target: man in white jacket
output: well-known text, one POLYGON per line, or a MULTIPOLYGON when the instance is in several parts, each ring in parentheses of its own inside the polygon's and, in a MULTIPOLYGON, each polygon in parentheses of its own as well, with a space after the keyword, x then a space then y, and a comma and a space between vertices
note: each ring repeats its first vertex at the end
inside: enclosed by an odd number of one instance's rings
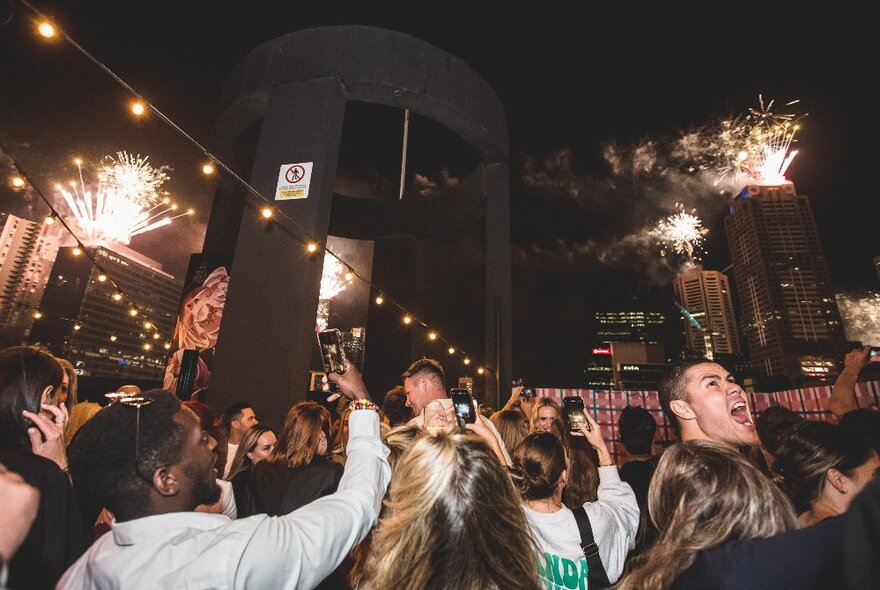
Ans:
POLYGON ((104 503, 117 517, 112 531, 97 541, 63 576, 57 588, 313 588, 337 567, 353 546, 360 542, 375 523, 390 476, 386 449, 380 441, 378 412, 360 407, 369 405, 367 393, 358 372, 352 366, 346 374, 332 376, 346 396, 363 401, 350 415, 347 465, 337 491, 282 517, 258 515, 235 521, 222 515, 192 512, 196 505, 216 502, 220 494, 213 472, 216 442, 200 426, 194 414, 182 407, 170 392, 156 390, 142 394, 150 402, 139 409, 118 403, 103 410, 81 429, 71 448, 70 460, 74 484, 104 503))

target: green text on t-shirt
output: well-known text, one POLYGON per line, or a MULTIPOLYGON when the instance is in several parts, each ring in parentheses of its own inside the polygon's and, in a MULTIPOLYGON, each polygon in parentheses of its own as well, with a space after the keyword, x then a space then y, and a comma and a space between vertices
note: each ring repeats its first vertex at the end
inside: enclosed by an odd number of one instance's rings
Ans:
POLYGON ((585 558, 577 562, 545 551, 543 556, 539 556, 539 573, 546 590, 586 590, 589 567, 585 558))

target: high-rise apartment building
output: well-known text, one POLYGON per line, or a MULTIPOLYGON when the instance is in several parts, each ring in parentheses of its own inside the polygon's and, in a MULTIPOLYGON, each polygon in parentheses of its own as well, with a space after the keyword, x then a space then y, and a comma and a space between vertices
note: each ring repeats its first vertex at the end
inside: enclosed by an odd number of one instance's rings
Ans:
POLYGON ((749 184, 733 199, 725 225, 741 309, 740 323, 747 341, 753 370, 761 379, 779 381, 787 379, 794 384, 827 382, 833 379, 845 351, 845 338, 819 236, 807 197, 796 193, 793 182, 784 181, 774 184, 749 184))
POLYGON ((73 363, 78 373, 87 376, 136 379, 161 380, 165 370, 167 352, 178 311, 183 285, 161 269, 158 263, 124 246, 93 245, 85 248, 107 272, 104 276, 79 248, 61 248, 54 266, 40 307, 44 315, 33 328, 30 341, 44 345, 73 363), (131 314, 132 307, 126 299, 121 297, 109 277, 117 283, 118 287, 138 308, 137 316, 131 314))
POLYGON ((6 213, 0 213, 0 348, 23 343, 28 336, 34 319, 33 315, 40 302, 59 247, 59 239, 45 224, 34 222, 6 213))
POLYGON ((690 266, 675 277, 673 285, 679 301, 690 317, 684 317, 686 348, 691 355, 712 358, 717 354, 726 355, 739 353, 740 349, 736 322, 734 316, 731 293, 728 277, 719 271, 707 271, 698 266, 690 266))

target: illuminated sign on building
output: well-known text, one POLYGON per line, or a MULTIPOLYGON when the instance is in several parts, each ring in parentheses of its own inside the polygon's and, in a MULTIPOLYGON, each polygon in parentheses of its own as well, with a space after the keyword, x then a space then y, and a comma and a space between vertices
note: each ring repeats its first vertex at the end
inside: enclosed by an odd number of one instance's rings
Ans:
POLYGON ((592 348, 592 354, 597 355, 611 355, 611 349, 609 348, 592 348))

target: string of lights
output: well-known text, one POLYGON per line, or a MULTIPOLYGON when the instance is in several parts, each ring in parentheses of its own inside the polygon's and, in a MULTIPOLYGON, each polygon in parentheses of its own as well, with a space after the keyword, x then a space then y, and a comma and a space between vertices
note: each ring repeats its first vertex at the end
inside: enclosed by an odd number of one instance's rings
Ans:
MULTIPOLYGON (((389 296, 387 292, 360 273, 340 256, 325 246, 321 247, 307 229, 281 209, 273 205, 271 201, 167 116, 120 77, 67 34, 27 0, 18 1, 34 14, 38 21, 37 30, 40 35, 48 39, 59 36, 127 91, 134 98, 130 105, 130 112, 137 117, 142 117, 151 112, 204 155, 206 159, 201 171, 206 175, 215 174, 217 166, 247 191, 247 195, 255 197, 263 204, 258 213, 265 221, 274 220, 277 216, 292 225, 298 231, 288 234, 305 245, 306 253, 313 255, 323 251, 333 257, 346 268, 346 272, 364 283, 379 294, 373 299, 377 306, 388 304, 398 309, 402 314, 402 321, 405 326, 419 325, 427 330, 427 339, 432 342, 446 343, 448 355, 460 354, 464 365, 469 366, 472 361, 465 351, 440 335, 438 331, 412 313, 403 305, 389 296)), ((53 212, 54 217, 61 219, 49 201, 37 191, 53 212)), ((477 366, 477 374, 492 373, 484 366, 477 366)), ((88 256, 97 267, 98 265, 93 256, 88 256)), ((65 222, 65 228, 76 238, 65 222)), ((133 305, 132 310, 139 310, 133 305)), ((83 244, 77 239, 78 244, 83 244)))

